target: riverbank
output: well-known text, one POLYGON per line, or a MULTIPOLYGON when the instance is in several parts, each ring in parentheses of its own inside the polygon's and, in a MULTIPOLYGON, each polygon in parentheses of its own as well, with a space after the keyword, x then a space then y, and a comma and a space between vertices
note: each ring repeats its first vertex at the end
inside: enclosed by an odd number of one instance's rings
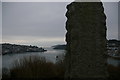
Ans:
MULTIPOLYGON (((15 80, 15 78, 19 79, 17 78, 32 79, 48 79, 48 80, 52 78, 59 78, 57 79, 61 78, 64 79, 64 77, 65 71, 63 61, 61 64, 61 61, 59 61, 55 63, 53 63, 46 61, 44 57, 36 56, 31 56, 27 58, 22 58, 24 59, 20 60, 20 62, 14 63, 15 66, 14 67, 10 69, 10 71, 8 70, 10 74, 6 75, 5 73, 3 74, 4 78, 3 76, 4 79, 9 78, 14 78, 15 80)), ((120 78, 119 79, 120 71, 120 65, 116 66, 112 65, 113 64, 108 64, 108 72, 110 76, 109 75, 108 80, 119 80, 120 78)), ((7 69, 3 69, 3 71, 7 71, 7 69)))
POLYGON ((64 54, 65 54, 65 50, 56 50, 50 47, 51 48, 44 48, 48 50, 47 52, 29 52, 25 54, 24 53, 22 54, 13 54, 9 55, 9 54, 3 56, 3 71, 11 72, 8 70, 11 70, 12 76, 9 75, 11 74, 7 75, 3 75, 5 80, 5 78, 13 78, 14 78, 14 79, 19 77, 27 79, 32 79, 43 78, 42 76, 46 76, 44 78, 48 78, 49 80, 49 78, 60 77, 61 75, 61 78, 63 74, 64 76, 63 70, 65 68, 61 68, 62 66, 62 64, 58 62, 62 60, 60 59, 56 60, 56 56, 60 56, 64 54), (20 60, 20 64, 25 64, 24 63, 26 64, 24 65, 23 66, 25 67, 22 67, 24 69, 21 69, 21 67, 22 65, 20 67, 19 62, 20 60), (40 64, 41 60, 41 56, 42 58, 42 62, 45 64, 40 64), (19 67, 15 68, 14 65, 17 64, 19 67), (17 63, 16 63, 13 62, 17 61, 17 63), (30 64, 27 65, 27 63, 28 63, 30 64), (31 58, 28 57, 31 56, 31 58), (20 75, 17 75, 18 73, 20 75), (27 58, 28 60, 25 59, 27 58), (17 68, 17 72, 16 70, 17 68), (14 75, 15 73, 16 75, 14 75), (45 72, 42 72, 43 71, 45 72), (23 72, 25 73, 22 73, 23 72))
POLYGON ((4 68, 3 71, 3 79, 10 78, 10 79, 12 78, 16 79, 15 78, 19 79, 20 78, 29 78, 33 79, 42 78, 48 78, 46 79, 53 78, 64 78, 64 74, 65 72, 63 62, 61 60, 55 63, 50 62, 46 61, 47 60, 43 57, 37 56, 28 56, 30 57, 25 57, 19 61, 14 62, 14 67, 13 67, 10 69, 8 69, 4 68))
MULTIPOLYGON (((47 49, 47 52, 30 52, 18 54, 8 54, 3 56, 3 67, 10 69, 11 69, 13 64, 15 60, 20 61, 21 57, 23 60, 24 57, 33 56, 38 56, 43 57, 47 60, 45 61, 52 62, 54 65, 57 61, 58 60, 62 59, 63 55, 62 57, 58 57, 60 58, 56 60, 56 56, 59 56, 65 54, 66 51, 64 50, 58 50, 54 49, 52 47, 46 48, 44 49, 47 49)), ((120 65, 119 67, 120 63, 120 60, 115 59, 110 57, 108 57, 107 61, 108 59, 107 64, 111 66, 108 66, 108 68, 110 71, 109 72, 110 74, 114 74, 115 72, 115 71, 118 71, 119 73, 118 69, 119 71, 120 65), (113 70, 114 72, 112 72, 113 70)), ((116 76, 117 74, 117 72, 116 72, 116 76)))
MULTIPOLYGON (((57 50, 53 49, 50 47, 48 47, 44 48, 48 50, 44 52, 27 52, 18 54, 16 53, 11 54, 7 54, 3 56, 2 57, 2 67, 7 68, 12 68, 12 63, 16 60, 20 60, 22 58, 29 56, 38 56, 45 57, 47 61, 49 61, 53 63, 57 62, 56 61, 56 56, 62 55, 65 54, 65 50, 57 50)), ((61 58, 61 57, 60 56, 60 58, 61 58)))
POLYGON ((110 64, 108 64, 108 68, 107 68, 109 75, 110 79, 116 80, 120 80, 120 65, 118 66, 114 66, 110 64))

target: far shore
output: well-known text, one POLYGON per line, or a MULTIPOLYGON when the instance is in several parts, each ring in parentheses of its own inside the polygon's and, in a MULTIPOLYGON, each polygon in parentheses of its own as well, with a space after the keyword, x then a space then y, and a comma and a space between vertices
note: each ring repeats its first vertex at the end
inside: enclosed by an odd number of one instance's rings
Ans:
POLYGON ((3 43, 4 44, 0 44, 2 48, 2 55, 8 54, 19 53, 32 52, 44 52, 48 50, 43 49, 45 48, 29 45, 31 46, 25 45, 19 45, 15 44, 3 43))

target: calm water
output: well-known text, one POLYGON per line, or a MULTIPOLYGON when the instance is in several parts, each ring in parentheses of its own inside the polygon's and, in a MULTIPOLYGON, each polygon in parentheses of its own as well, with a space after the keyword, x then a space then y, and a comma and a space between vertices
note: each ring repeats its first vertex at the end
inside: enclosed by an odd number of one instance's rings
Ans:
MULTIPOLYGON (((2 56, 2 67, 7 68, 11 68, 13 63, 14 63, 15 60, 18 60, 26 56, 30 56, 35 55, 43 57, 45 57, 47 61, 50 61, 54 63, 56 62, 56 56, 59 56, 59 58, 63 58, 62 57, 65 53, 65 51, 63 50, 57 50, 50 48, 44 48, 48 50, 47 52, 31 52, 25 53, 15 54, 11 54, 2 56)), ((112 64, 114 66, 120 66, 120 60, 117 60, 112 58, 108 58, 107 61, 108 64, 112 64)), ((1 60, 1 56, 0 58, 1 60)), ((1 67, 0 69, 1 71, 1 67)))
POLYGON ((115 59, 110 57, 107 59, 107 63, 112 65, 116 67, 120 67, 120 59, 118 60, 119 59, 115 59))
POLYGON ((60 56, 59 57, 63 56, 63 55, 65 52, 65 50, 57 50, 50 48, 44 48, 48 50, 49 51, 44 52, 31 52, 23 53, 15 54, 11 54, 7 55, 9 54, 2 56, 2 67, 5 68, 11 68, 13 63, 14 63, 15 60, 18 60, 26 56, 31 56, 35 55, 43 57, 45 57, 47 61, 50 61, 54 63, 56 62, 56 56, 60 56))

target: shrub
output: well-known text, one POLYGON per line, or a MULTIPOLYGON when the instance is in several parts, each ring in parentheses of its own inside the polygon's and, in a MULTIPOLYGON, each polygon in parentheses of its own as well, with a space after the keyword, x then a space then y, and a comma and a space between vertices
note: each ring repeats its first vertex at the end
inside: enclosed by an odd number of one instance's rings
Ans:
POLYGON ((2 77, 7 78, 11 77, 10 76, 9 71, 10 70, 6 68, 2 68, 2 77))
MULTIPOLYGON (((58 63, 56 64, 49 62, 46 61, 45 58, 37 56, 28 56, 30 57, 25 57, 19 60, 20 61, 15 61, 13 65, 13 67, 14 68, 10 69, 9 75, 10 73, 10 77, 8 78, 63 78, 64 76, 64 71, 65 73, 64 69, 63 62, 58 63)), ((4 75, 3 78, 5 78, 4 75)))
POLYGON ((119 78, 120 80, 120 67, 117 66, 117 67, 114 66, 109 64, 108 67, 108 72, 110 76, 110 78, 113 78, 115 80, 114 78, 119 78))

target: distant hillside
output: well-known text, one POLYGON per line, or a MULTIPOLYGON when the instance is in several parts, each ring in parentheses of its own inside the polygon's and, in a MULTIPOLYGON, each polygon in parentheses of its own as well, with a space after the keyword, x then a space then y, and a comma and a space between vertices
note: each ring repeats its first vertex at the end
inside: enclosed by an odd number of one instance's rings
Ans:
POLYGON ((5 44, 0 44, 0 45, 2 48, 2 52, 3 56, 4 54, 17 53, 30 52, 43 52, 48 50, 44 50, 41 46, 40 48, 36 46, 33 46, 29 45, 31 46, 25 45, 19 45, 15 44, 3 43, 5 44))
POLYGON ((52 45, 53 49, 57 49, 64 50, 66 49, 66 45, 64 44, 62 45, 57 45, 53 46, 52 45))

